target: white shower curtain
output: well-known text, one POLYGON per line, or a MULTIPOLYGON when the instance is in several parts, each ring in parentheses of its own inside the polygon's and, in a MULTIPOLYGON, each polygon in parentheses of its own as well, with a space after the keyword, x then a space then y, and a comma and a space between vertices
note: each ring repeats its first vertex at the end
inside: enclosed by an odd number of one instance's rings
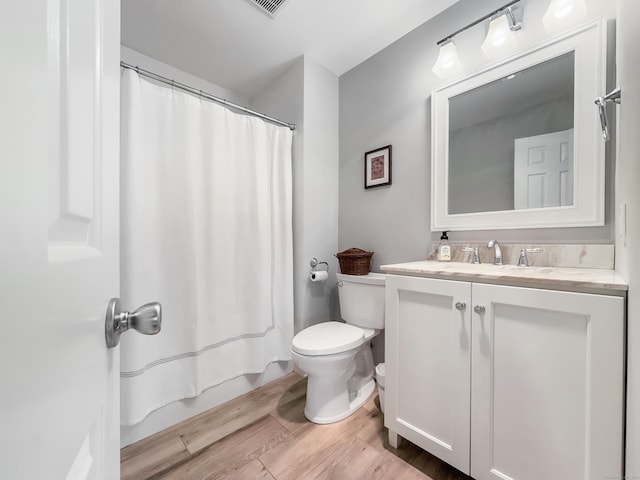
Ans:
POLYGON ((197 396, 201 391, 243 374, 263 372, 270 362, 291 360, 290 345, 293 334, 291 131, 249 116, 237 114, 219 105, 149 81, 126 69, 122 76, 121 257, 121 300, 127 310, 151 301, 161 301, 163 309, 162 333, 149 337, 132 331, 121 338, 121 423, 128 426, 139 422, 150 412, 179 399, 197 396))

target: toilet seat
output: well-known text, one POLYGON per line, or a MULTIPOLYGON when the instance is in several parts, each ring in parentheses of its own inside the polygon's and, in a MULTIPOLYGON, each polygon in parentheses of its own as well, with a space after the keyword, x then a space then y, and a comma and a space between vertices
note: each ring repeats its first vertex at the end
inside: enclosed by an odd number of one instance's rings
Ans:
POLYGON ((298 333, 294 338, 292 342, 292 349, 297 353, 302 355, 317 356, 334 354, 344 352, 360 346, 363 342, 365 337, 365 332, 362 328, 339 322, 331 321, 317 324, 307 328, 298 333))

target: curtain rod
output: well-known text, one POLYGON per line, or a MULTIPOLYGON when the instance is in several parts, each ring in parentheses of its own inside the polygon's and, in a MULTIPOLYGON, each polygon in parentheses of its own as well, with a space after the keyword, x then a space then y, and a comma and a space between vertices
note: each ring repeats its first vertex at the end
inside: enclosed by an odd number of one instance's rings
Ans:
POLYGON ((273 123, 290 128, 292 131, 296 129, 296 125, 275 118, 255 111, 205 92, 154 73, 121 61, 119 65, 123 68, 136 71, 139 75, 144 76, 179 89, 199 96, 223 105, 235 109, 239 110, 249 115, 254 116, 273 123))

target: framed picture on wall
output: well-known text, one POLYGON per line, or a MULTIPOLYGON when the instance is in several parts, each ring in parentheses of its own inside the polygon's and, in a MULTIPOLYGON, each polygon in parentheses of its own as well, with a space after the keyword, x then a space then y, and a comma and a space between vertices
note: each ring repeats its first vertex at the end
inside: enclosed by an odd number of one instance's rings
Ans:
POLYGON ((389 145, 365 153, 364 158, 364 170, 365 180, 364 185, 365 189, 388 185, 392 184, 392 147, 389 145))

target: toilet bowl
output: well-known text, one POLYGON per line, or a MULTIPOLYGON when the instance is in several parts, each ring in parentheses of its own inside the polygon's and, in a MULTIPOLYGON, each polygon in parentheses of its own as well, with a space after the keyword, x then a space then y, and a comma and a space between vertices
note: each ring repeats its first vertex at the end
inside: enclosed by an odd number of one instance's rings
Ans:
POLYGON ((323 424, 332 423, 348 417, 366 402, 375 389, 373 356, 370 342, 384 327, 384 289, 385 275, 376 273, 358 276, 337 274, 341 315, 346 323, 331 321, 314 325, 303 330, 294 337, 291 348, 294 363, 297 368, 308 375, 306 402, 304 411, 306 418, 315 423, 323 424))

